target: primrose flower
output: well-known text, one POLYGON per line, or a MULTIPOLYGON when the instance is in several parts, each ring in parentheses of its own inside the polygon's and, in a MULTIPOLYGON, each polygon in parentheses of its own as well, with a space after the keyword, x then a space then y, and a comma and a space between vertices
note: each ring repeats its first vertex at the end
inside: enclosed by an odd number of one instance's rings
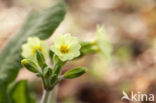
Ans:
POLYGON ((21 53, 22 57, 29 59, 35 60, 36 62, 36 51, 37 49, 40 50, 40 51, 44 56, 46 59, 48 56, 48 50, 45 42, 41 40, 37 37, 29 37, 27 41, 27 43, 23 44, 22 47, 22 55, 21 53))
POLYGON ((57 35, 55 39, 54 40, 54 45, 51 46, 51 50, 60 58, 60 60, 64 61, 71 60, 74 58, 79 56, 80 55, 80 51, 79 51, 81 47, 77 38, 70 35, 70 34, 67 34, 63 35, 57 35))
POLYGON ((97 36, 96 37, 97 41, 96 42, 98 47, 102 53, 103 55, 104 53, 104 55, 109 62, 111 58, 112 47, 110 42, 103 27, 102 26, 98 26, 97 29, 97 34, 96 32, 97 36))

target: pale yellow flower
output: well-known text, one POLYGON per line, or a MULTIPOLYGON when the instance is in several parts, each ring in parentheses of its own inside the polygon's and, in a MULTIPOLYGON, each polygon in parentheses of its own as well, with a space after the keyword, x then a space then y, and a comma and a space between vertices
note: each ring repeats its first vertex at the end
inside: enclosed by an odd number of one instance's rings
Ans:
POLYGON ((22 45, 22 57, 25 58, 29 59, 36 60, 36 54, 35 56, 36 52, 36 49, 40 50, 40 51, 44 56, 46 59, 48 56, 48 51, 45 41, 40 40, 38 37, 29 37, 26 43, 22 45))
POLYGON ((54 40, 54 45, 51 46, 51 50, 63 61, 72 60, 74 58, 79 56, 80 55, 80 51, 79 51, 81 46, 80 46, 79 42, 77 38, 70 35, 70 34, 67 34, 63 35, 57 35, 55 39, 54 40))
POLYGON ((97 39, 96 37, 97 41, 96 40, 97 44, 97 45, 100 50, 104 56, 105 56, 108 61, 110 61, 111 58, 112 46, 108 38, 108 36, 105 31, 104 28, 105 27, 99 26, 97 28, 97 34, 96 32, 97 36, 97 39))

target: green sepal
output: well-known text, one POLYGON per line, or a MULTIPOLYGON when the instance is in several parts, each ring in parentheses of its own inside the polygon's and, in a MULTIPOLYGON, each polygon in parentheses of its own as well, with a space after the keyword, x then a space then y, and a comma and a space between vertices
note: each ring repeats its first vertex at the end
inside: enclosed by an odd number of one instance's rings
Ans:
POLYGON ((51 89, 52 89, 56 86, 59 81, 58 79, 58 75, 54 74, 51 78, 50 81, 51 89))
POLYGON ((77 67, 79 68, 75 68, 66 72, 63 76, 63 78, 67 79, 71 79, 76 78, 82 75, 88 71, 87 69, 82 67, 77 67))
POLYGON ((85 55, 86 54, 94 53, 97 52, 97 47, 94 42, 81 42, 81 44, 80 53, 81 53, 79 57, 81 57, 85 55))
POLYGON ((52 74, 52 69, 49 67, 45 67, 43 73, 43 74, 45 78, 49 78, 52 74))
POLYGON ((54 52, 50 50, 49 51, 49 55, 51 63, 52 64, 54 64, 54 58, 53 60, 54 56, 54 52))
POLYGON ((54 58, 55 63, 53 71, 53 75, 56 74, 56 75, 60 74, 62 66, 67 62, 65 62, 61 61, 58 57, 58 56, 55 55, 54 58))
POLYGON ((62 66, 66 63, 64 62, 60 61, 55 65, 54 69, 53 74, 59 75, 61 72, 62 66))
POLYGON ((37 49, 36 52, 36 58, 39 65, 42 69, 46 66, 45 59, 43 55, 40 51, 40 50, 37 49))
POLYGON ((38 66, 31 60, 27 59, 23 59, 21 62, 21 64, 25 67, 30 71, 34 73, 38 73, 39 71, 38 70, 38 66))
POLYGON ((54 54, 53 59, 53 61, 55 65, 60 61, 61 61, 58 56, 54 54))

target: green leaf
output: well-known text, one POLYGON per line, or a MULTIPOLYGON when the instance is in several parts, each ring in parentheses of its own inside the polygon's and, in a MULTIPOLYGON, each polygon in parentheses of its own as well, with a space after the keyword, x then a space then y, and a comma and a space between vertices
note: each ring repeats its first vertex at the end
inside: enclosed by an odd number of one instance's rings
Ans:
POLYGON ((0 103, 10 103, 9 95, 8 95, 6 91, 7 87, 5 85, 1 80, 0 83, 0 103))
POLYGON ((20 80, 22 81, 17 82, 12 88, 10 92, 10 98, 12 99, 12 103, 35 103, 34 99, 32 98, 28 90, 27 82, 24 80, 20 80))
POLYGON ((21 45, 26 41, 29 36, 37 36, 41 38, 42 39, 46 39, 51 36, 51 35, 58 26, 63 19, 65 14, 66 8, 64 2, 61 2, 47 9, 40 13, 34 12, 30 14, 30 15, 21 29, 17 34, 12 37, 3 50, 0 54, 0 80, 3 79, 5 80, 7 84, 14 80, 16 76, 18 71, 21 67, 20 63, 21 59, 22 59, 20 55, 21 53, 21 45), (5 75, 5 76, 3 75, 4 73, 5 75))
MULTIPOLYGON (((0 54, 0 82, 3 82, 1 83, 0 84, 0 88, 2 83, 2 85, 7 88, 7 85, 13 81, 16 77, 19 70, 22 66, 20 63, 20 62, 22 58, 20 54, 21 54, 21 45, 26 42, 27 38, 31 36, 37 36, 41 39, 46 39, 51 36, 51 35, 55 30, 61 22, 63 20, 66 10, 66 6, 64 2, 59 2, 59 3, 47 9, 40 13, 36 12, 32 12, 18 33, 11 38, 3 49, 1 53, 0 54)), ((0 103, 9 103, 7 102, 1 102, 3 98, 5 97, 1 98, 0 103)), ((4 91, 1 87, 0 89, 4 92, 4 91)), ((6 93, 2 93, 4 94, 6 93)))
POLYGON ((86 68, 80 67, 79 68, 75 68, 66 72, 63 76, 63 78, 67 79, 71 79, 76 78, 82 75, 88 71, 86 68))

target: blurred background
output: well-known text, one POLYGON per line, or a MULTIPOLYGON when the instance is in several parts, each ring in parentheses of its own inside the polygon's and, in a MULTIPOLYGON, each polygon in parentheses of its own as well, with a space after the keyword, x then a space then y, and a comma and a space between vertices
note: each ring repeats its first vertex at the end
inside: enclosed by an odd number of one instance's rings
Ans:
MULTIPOLYGON (((121 101, 122 95, 122 91, 125 91, 130 94, 131 91, 145 93, 149 94, 151 93, 156 96, 156 0, 66 0, 68 7, 68 11, 64 20, 56 31, 55 30, 54 36, 47 40, 47 44, 51 44, 53 39, 57 34, 70 32, 73 35, 78 37, 80 41, 91 41, 95 40, 96 34, 96 25, 102 25, 105 27, 106 35, 108 36, 113 48, 111 59, 112 61, 108 63, 106 59, 99 54, 91 54, 87 55, 80 59, 69 62, 64 66, 63 71, 64 72, 73 67, 80 66, 84 66, 88 68, 89 72, 83 76, 79 78, 71 80, 63 80, 58 87, 57 99, 58 103, 124 103, 121 101)), ((3 47, 9 38, 15 34, 19 29, 31 10, 36 10, 40 11, 48 7, 58 0, 0 0, 0 52, 3 48, 3 47)), ((36 98, 40 99, 42 92, 42 87, 41 80, 37 78, 34 74, 30 72, 25 69, 21 69, 16 81, 26 79, 29 83, 29 87, 33 94, 36 98)), ((145 103, 151 103, 151 102, 142 102, 145 103)), ((155 102, 152 103, 156 103, 156 99, 155 102)))

